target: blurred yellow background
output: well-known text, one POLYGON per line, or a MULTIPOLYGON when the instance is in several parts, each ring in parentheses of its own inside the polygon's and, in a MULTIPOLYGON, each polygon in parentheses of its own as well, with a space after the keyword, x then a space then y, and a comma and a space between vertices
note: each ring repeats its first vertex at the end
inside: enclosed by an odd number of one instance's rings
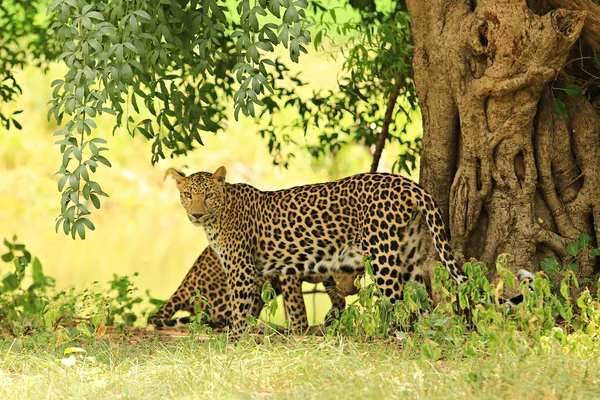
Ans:
MULTIPOLYGON (((23 126, 22 130, 0 128, 0 237, 8 238, 15 234, 42 263, 46 274, 55 278, 59 289, 71 285, 81 289, 95 281, 103 283, 112 278, 113 274, 128 275, 139 272, 134 281, 142 294, 148 288, 153 297, 167 299, 175 290, 197 256, 207 245, 204 232, 190 223, 180 205, 177 189, 170 179, 164 180, 166 168, 174 167, 188 173, 200 170, 214 170, 223 164, 228 168, 228 182, 245 182, 265 190, 329 180, 369 170, 371 159, 369 149, 359 145, 348 146, 333 157, 317 161, 299 149, 290 148, 296 155, 287 170, 273 165, 265 141, 256 133, 260 126, 254 119, 245 118, 235 121, 231 112, 226 131, 217 135, 205 133, 203 140, 205 145, 187 157, 163 160, 153 167, 150 162, 150 144, 140 135, 132 139, 123 127, 112 136, 113 116, 104 116, 97 119, 98 128, 96 134, 108 140, 109 151, 103 154, 114 164, 112 168, 100 167, 94 178, 111 197, 102 199, 102 208, 93 212, 91 218, 97 228, 83 241, 54 231, 54 221, 59 212, 60 195, 54 175, 60 165, 60 154, 52 136, 57 129, 56 123, 47 119, 48 101, 51 97, 50 81, 62 77, 62 67, 54 64, 46 76, 37 68, 30 68, 18 73, 17 79, 24 91, 17 104, 0 104, 4 110, 23 109, 17 119, 23 126)), ((312 49, 311 53, 302 56, 300 64, 288 63, 293 72, 302 71, 302 77, 311 84, 306 91, 324 88, 335 89, 342 63, 312 49)), ((379 171, 390 171, 399 149, 388 145, 383 155, 379 171)), ((309 319, 312 323, 321 319, 328 306, 314 316, 315 304, 328 303, 324 294, 316 299, 308 299, 309 319)), ((410 135, 421 135, 420 116, 416 115, 409 129, 410 135)), ((302 132, 287 132, 297 141, 305 140, 302 132)), ((282 123, 293 114, 277 116, 282 123)))

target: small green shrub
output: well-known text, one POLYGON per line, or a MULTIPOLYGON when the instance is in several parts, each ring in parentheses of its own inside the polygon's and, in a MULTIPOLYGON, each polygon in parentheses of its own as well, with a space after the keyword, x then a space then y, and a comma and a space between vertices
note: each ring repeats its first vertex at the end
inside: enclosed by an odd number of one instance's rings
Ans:
POLYGON ((194 315, 190 315, 190 323, 187 328, 188 332, 192 333, 201 334, 208 334, 212 332, 212 328, 206 323, 210 318, 210 314, 203 310, 212 307, 209 300, 205 296, 201 295, 199 290, 196 290, 196 295, 192 296, 189 300, 190 304, 192 304, 194 308, 194 315), (202 306, 203 304, 204 308, 202 306))
POLYGON ((17 238, 13 237, 12 241, 4 240, 7 252, 0 257, 4 263, 2 280, 0 284, 0 328, 15 335, 53 330, 60 326, 69 326, 87 325, 92 329, 97 329, 102 325, 132 326, 137 320, 139 312, 135 308, 145 300, 136 294, 137 289, 129 276, 114 275, 112 280, 108 282, 108 289, 102 287, 95 281, 91 287, 79 291, 71 287, 56 292, 54 279, 45 275, 40 261, 37 257, 33 257, 23 244, 17 242, 17 238))
MULTIPOLYGON (((478 262, 467 262, 463 268, 470 279, 458 286, 441 264, 436 266, 432 288, 441 294, 441 300, 435 307, 431 307, 425 288, 415 282, 405 284, 403 301, 392 305, 381 297, 381 293, 373 283, 363 285, 354 304, 349 305, 329 326, 328 334, 340 334, 360 340, 387 339, 390 333, 406 347, 414 350, 430 361, 434 361, 446 354, 456 354, 457 348, 464 357, 473 357, 495 352, 501 348, 510 348, 524 354, 530 353, 532 345, 551 342, 556 340, 563 344, 583 334, 587 337, 597 337, 600 324, 600 301, 585 289, 575 301, 571 301, 571 289, 579 286, 572 269, 566 269, 564 277, 555 285, 544 271, 536 273, 533 283, 525 281, 519 284, 524 301, 515 307, 500 301, 505 286, 514 287, 518 279, 506 268, 508 257, 503 254, 498 257, 496 266, 500 279, 494 287, 486 278, 487 266, 478 262)), ((372 277, 372 269, 369 260, 365 260, 366 273, 372 277)))
POLYGON ((33 257, 23 244, 17 242, 17 237, 13 236, 12 241, 5 239, 4 244, 7 248, 7 252, 0 257, 8 267, 2 278, 0 285, 0 324, 12 332, 21 333, 34 328, 44 328, 46 321, 41 317, 50 304, 52 299, 48 295, 55 283, 53 279, 44 275, 42 265, 37 257, 33 257))

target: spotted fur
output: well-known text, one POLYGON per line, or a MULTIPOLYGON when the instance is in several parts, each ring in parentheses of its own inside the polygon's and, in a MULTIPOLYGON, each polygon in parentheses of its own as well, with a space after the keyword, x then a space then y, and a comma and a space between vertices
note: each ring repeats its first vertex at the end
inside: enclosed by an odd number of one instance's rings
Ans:
MULTIPOLYGON (((214 329, 219 330, 226 326, 231 314, 231 296, 225 271, 221 266, 215 252, 209 246, 200 255, 175 292, 159 309, 156 313, 148 318, 148 323, 160 329, 166 327, 183 326, 191 322, 189 317, 173 319, 173 315, 178 311, 185 311, 193 315, 198 311, 205 313, 208 317, 206 323, 214 329), (190 303, 192 296, 204 296, 210 304, 200 301, 190 303)), ((261 299, 261 291, 264 283, 270 281, 277 295, 283 294, 285 308, 288 320, 288 328, 294 332, 302 332, 307 330, 308 324, 302 290, 302 282, 318 283, 322 282, 332 303, 332 309, 342 310, 346 307, 345 296, 356 294, 358 290, 354 283, 355 275, 319 275, 301 278, 290 276, 277 276, 263 277, 257 280, 255 287, 254 303, 251 310, 251 315, 258 318, 264 303, 261 299)))
POLYGON ((461 284, 467 277, 454 258, 439 209, 432 197, 416 183, 402 176, 382 173, 360 174, 336 181, 295 187, 277 191, 262 191, 246 184, 230 184, 225 182, 226 168, 220 167, 215 173, 199 172, 187 177, 172 169, 180 194, 180 200, 191 222, 204 228, 211 246, 218 255, 226 271, 233 290, 232 328, 235 337, 245 331, 245 319, 250 313, 256 296, 253 288, 259 276, 282 275, 292 276, 325 273, 360 273, 364 270, 363 257, 370 257, 376 283, 384 296, 392 302, 400 300, 404 284, 412 279, 423 283, 421 243, 421 218, 424 218, 439 257, 453 279, 461 284))

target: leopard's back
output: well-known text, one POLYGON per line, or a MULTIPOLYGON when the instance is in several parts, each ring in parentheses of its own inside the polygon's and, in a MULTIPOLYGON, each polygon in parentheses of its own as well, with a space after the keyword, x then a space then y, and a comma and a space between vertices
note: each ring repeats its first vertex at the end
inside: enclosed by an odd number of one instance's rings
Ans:
POLYGON ((441 258, 455 279, 462 280, 465 276, 453 258, 439 209, 431 197, 416 183, 399 175, 385 174, 362 174, 332 182, 303 186, 272 192, 261 192, 248 185, 236 184, 227 186, 228 212, 218 235, 217 248, 238 249, 254 256, 262 274, 308 275, 334 272, 352 274, 364 272, 363 257, 370 257, 376 272, 381 272, 378 283, 388 295, 399 298, 403 283, 410 280, 423 281, 421 245, 422 237, 421 220, 424 216, 441 258), (244 237, 244 243, 239 242, 238 237, 244 237), (242 236, 236 235, 239 231, 246 233, 242 236))

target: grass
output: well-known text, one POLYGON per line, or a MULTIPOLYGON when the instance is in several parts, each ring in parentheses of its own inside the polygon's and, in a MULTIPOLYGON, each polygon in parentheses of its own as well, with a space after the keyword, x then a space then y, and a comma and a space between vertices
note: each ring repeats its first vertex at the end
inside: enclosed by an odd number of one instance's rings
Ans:
MULTIPOLYGON (((518 331, 515 338, 483 336, 467 347, 465 338, 434 337, 438 352, 425 351, 429 338, 407 336, 402 340, 363 342, 344 336, 298 338, 277 336, 260 337, 260 345, 250 338, 232 346, 221 337, 190 337, 175 339, 158 336, 143 337, 120 335, 97 338, 60 329, 56 332, 0 341, 0 398, 12 399, 115 398, 170 399, 174 398, 231 399, 262 398, 295 399, 385 399, 390 398, 425 399, 472 398, 495 399, 513 398, 576 399, 600 398, 600 352, 596 333, 571 334, 567 340, 555 340, 551 335, 533 339, 518 331), (86 352, 65 355, 65 350, 78 345, 86 352)), ((180 206, 174 182, 162 180, 168 167, 177 167, 187 172, 227 165, 229 182, 248 182, 266 190, 334 179, 369 169, 371 158, 367 149, 351 144, 334 158, 316 161, 298 150, 289 170, 273 167, 264 142, 255 133, 261 125, 250 119, 230 120, 225 133, 203 137, 205 145, 185 159, 166 160, 150 166, 150 145, 141 138, 131 138, 121 129, 113 138, 111 118, 98 119, 98 135, 109 139, 111 169, 100 169, 96 177, 111 197, 105 200, 101 210, 92 216, 97 229, 82 242, 54 232, 54 220, 60 207, 54 174, 60 163, 58 150, 51 135, 58 128, 46 119, 51 81, 65 72, 55 65, 46 77, 33 67, 18 74, 24 93, 13 108, 25 110, 20 118, 23 131, 0 129, 0 236, 16 236, 41 260, 46 274, 55 278, 60 289, 73 284, 78 288, 90 287, 93 281, 107 282, 114 275, 141 274, 133 279, 142 293, 149 289, 154 297, 166 298, 173 292, 206 243, 203 232, 188 222, 180 206)), ((340 65, 310 50, 302 59, 302 65, 291 66, 311 83, 306 91, 334 86, 340 65)), ((326 294, 307 297, 308 318, 313 324, 321 321, 329 306, 326 294)), ((386 148, 380 170, 389 171, 398 149, 394 146, 386 148)), ((283 323, 282 304, 272 322, 283 323)), ((278 117, 283 128, 290 115, 284 112, 278 117)), ((415 121, 410 134, 419 135, 420 125, 415 121)), ((289 132, 298 142, 306 139, 297 132, 289 132)), ((424 334, 415 328, 415 336, 424 334)))
POLYGON ((339 337, 296 339, 275 336, 265 339, 263 344, 256 345, 252 339, 233 345, 218 337, 209 340, 185 339, 163 342, 151 339, 135 345, 99 340, 78 340, 53 346, 39 338, 24 338, 0 343, 0 397, 24 399, 99 398, 126 398, 163 399, 170 398, 235 399, 266 398, 291 399, 371 399, 394 398, 420 399, 477 398, 488 399, 523 398, 564 399, 587 399, 600 398, 600 352, 597 345, 583 353, 574 355, 569 347, 551 346, 547 348, 523 344, 519 348, 497 346, 495 352, 476 357, 464 357, 460 348, 445 347, 442 358, 436 361, 428 360, 415 347, 401 345, 398 341, 362 343, 339 337), (63 365, 63 348, 80 344, 87 352, 77 356, 74 365, 63 365))

